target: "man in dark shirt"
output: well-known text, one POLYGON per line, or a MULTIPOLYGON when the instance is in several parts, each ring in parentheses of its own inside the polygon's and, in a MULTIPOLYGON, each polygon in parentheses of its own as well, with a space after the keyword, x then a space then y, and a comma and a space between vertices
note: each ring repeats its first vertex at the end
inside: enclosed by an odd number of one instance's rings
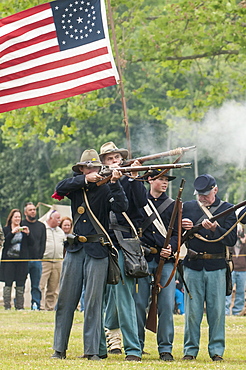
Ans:
POLYGON ((108 248, 102 239, 102 235, 98 234, 91 219, 89 210, 85 201, 85 191, 91 210, 107 231, 109 227, 109 211, 122 212, 127 210, 128 204, 124 191, 118 180, 122 174, 114 169, 110 183, 99 186, 95 183, 102 179, 98 173, 102 165, 97 152, 91 149, 83 152, 80 161, 71 168, 78 175, 61 181, 56 188, 57 196, 66 196, 70 199, 74 226, 74 232, 78 237, 78 242, 67 247, 63 265, 60 283, 60 289, 57 306, 54 339, 54 353, 51 358, 65 359, 67 347, 74 314, 80 299, 82 288, 84 283, 85 294, 84 299, 85 304, 84 317, 84 356, 90 360, 98 360, 107 357, 105 336, 103 324, 103 299, 106 286, 108 263, 108 248))
MULTIPOLYGON (((177 221, 176 221, 169 244, 165 249, 163 248, 175 201, 166 195, 166 191, 168 187, 168 182, 176 178, 165 174, 155 179, 152 178, 160 174, 161 170, 154 170, 149 174, 147 179, 150 185, 150 190, 148 194, 148 204, 143 209, 144 220, 142 224, 142 229, 143 235, 141 239, 144 244, 149 246, 154 253, 149 253, 146 257, 151 275, 155 275, 156 271, 161 256, 166 258, 162 271, 160 284, 164 286, 172 272, 174 263, 174 254, 177 250, 177 221)), ((174 331, 173 316, 175 296, 175 279, 173 277, 169 285, 159 291, 157 298, 158 312, 158 327, 157 338, 159 355, 161 360, 166 361, 173 361, 172 350, 174 331)), ((142 350, 144 347, 145 335, 146 313, 149 305, 151 293, 151 276, 139 279, 139 285, 138 292, 134 294, 138 321, 138 333, 142 350)))
POLYGON ((188 238, 186 244, 188 251, 184 261, 184 278, 192 296, 191 300, 185 290, 185 323, 184 346, 184 360, 194 360, 198 354, 199 348, 201 324, 204 311, 204 305, 206 302, 206 312, 209 329, 209 337, 208 350, 210 358, 214 361, 222 361, 225 347, 225 308, 226 286, 226 264, 225 260, 226 252, 226 246, 232 246, 236 243, 237 237, 236 226, 232 231, 227 234, 225 233, 237 222, 235 211, 229 214, 212 223, 209 218, 231 207, 233 205, 226 202, 221 201, 217 195, 218 189, 214 177, 208 174, 204 174, 197 177, 194 182, 195 192, 194 194, 198 196, 198 200, 186 201, 183 206, 183 216, 182 225, 185 230, 190 230, 194 225, 202 223, 202 228, 190 238, 188 238))
MULTIPOLYGON (((118 238, 114 231, 115 230, 120 232, 123 239, 133 238, 131 225, 121 212, 117 212, 111 216, 110 235, 114 244, 119 251, 119 263, 123 280, 116 285, 109 286, 107 289, 107 303, 105 311, 105 327, 110 330, 107 333, 107 338, 110 334, 110 331, 120 328, 123 339, 125 353, 126 355, 125 360, 130 361, 140 361, 142 353, 137 330, 137 321, 136 310, 133 295, 135 282, 135 278, 126 275, 124 269, 124 258, 121 246, 121 242, 118 238)), ((141 223, 143 217, 140 210, 147 202, 146 190, 143 183, 123 175, 120 181, 128 200, 129 204, 128 209, 126 213, 137 230, 141 223)), ((101 146, 99 155, 102 163, 112 168, 119 167, 128 155, 128 150, 123 148, 117 148, 113 142, 107 142, 101 146)), ((131 166, 141 165, 137 160, 131 166)), ((133 177, 138 175, 135 172, 133 177)))
MULTIPOLYGON (((24 208, 24 214, 26 218, 21 225, 28 226, 32 236, 33 236, 34 243, 31 248, 31 254, 28 258, 35 260, 42 260, 45 248, 46 238, 46 229, 43 223, 37 220, 36 219, 36 206, 31 202, 27 202, 24 208)), ((31 284, 31 309, 40 309, 41 293, 39 285, 42 273, 42 261, 28 261, 28 271, 30 276, 31 284)))

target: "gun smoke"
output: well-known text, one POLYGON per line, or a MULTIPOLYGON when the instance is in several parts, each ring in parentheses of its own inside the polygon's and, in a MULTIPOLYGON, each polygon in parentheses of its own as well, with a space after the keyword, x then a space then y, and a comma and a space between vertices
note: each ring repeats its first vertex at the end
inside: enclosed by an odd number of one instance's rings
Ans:
MULTIPOLYGON (((220 176, 224 173, 227 165, 234 164, 239 169, 244 169, 246 162, 246 152, 245 148, 246 132, 246 103, 238 103, 231 101, 223 104, 223 106, 217 109, 211 108, 201 122, 193 122, 183 119, 176 119, 173 127, 168 130, 165 135, 165 139, 162 145, 158 144, 158 138, 156 135, 154 127, 149 124, 142 125, 134 141, 137 145, 133 146, 133 151, 137 149, 144 155, 164 151, 178 147, 184 147, 194 145, 197 147, 197 157, 198 161, 206 157, 212 159, 211 166, 211 172, 220 170, 220 176)), ((189 152, 185 154, 185 160, 191 160, 195 153, 189 152)))

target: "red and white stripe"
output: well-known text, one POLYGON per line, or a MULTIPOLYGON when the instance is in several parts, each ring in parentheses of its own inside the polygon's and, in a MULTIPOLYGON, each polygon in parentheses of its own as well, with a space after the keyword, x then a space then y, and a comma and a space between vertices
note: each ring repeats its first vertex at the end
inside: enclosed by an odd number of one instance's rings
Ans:
POLYGON ((0 113, 19 108, 41 104, 69 97, 116 84, 119 78, 111 52, 106 21, 106 13, 104 4, 101 0, 102 17, 104 26, 105 39, 97 41, 81 46, 60 52, 51 8, 49 3, 40 5, 5 18, 0 20, 0 113))

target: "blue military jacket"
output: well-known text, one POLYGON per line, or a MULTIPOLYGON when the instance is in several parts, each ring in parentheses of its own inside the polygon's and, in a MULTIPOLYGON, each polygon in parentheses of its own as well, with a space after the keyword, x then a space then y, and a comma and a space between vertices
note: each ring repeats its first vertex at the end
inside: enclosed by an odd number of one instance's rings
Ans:
MULTIPOLYGON (((235 245, 237 238, 237 230, 236 226, 225 238, 217 242, 206 242, 194 237, 188 238, 187 243, 187 247, 197 252, 204 252, 211 254, 224 253, 226 249, 225 247, 235 245)), ((198 233, 208 240, 214 240, 219 238, 237 221, 235 212, 231 212, 231 213, 217 220, 220 226, 217 226, 215 232, 204 228, 200 229, 198 233)), ((223 259, 200 259, 194 260, 190 259, 186 256, 183 262, 185 266, 198 271, 204 268, 209 271, 221 269, 226 267, 225 260, 223 259)), ((194 226, 204 213, 196 200, 184 202, 183 209, 183 218, 187 218, 193 221, 194 226)), ((223 202, 219 208, 212 214, 215 215, 233 206, 231 203, 223 202)), ((217 195, 215 201, 211 206, 219 206, 220 200, 217 195)))
MULTIPOLYGON (((158 264, 160 258, 159 254, 163 246, 165 241, 165 237, 161 234, 152 222, 143 233, 143 237, 141 239, 143 242, 151 247, 157 248, 158 252, 157 254, 150 254, 146 257, 147 261, 151 261, 154 257, 158 264)), ((168 230, 168 228, 174 206, 174 201, 160 214, 160 216, 165 226, 166 230, 168 230)), ((176 219, 172 235, 169 243, 172 247, 172 251, 175 253, 177 250, 178 233, 177 228, 177 217, 176 219)), ((157 209, 168 197, 166 193, 162 193, 158 198, 154 198, 149 191, 148 196, 148 200, 149 198, 157 209)), ((144 220, 148 217, 143 208, 142 213, 144 216, 144 220)), ((171 261, 167 260, 166 262, 171 261)))
MULTIPOLYGON (((84 201, 82 187, 86 190, 87 197, 91 208, 93 212, 104 227, 108 232, 109 226, 109 211, 118 212, 122 212, 127 210, 128 206, 128 202, 123 189, 119 182, 106 184, 99 186, 94 183, 89 183, 86 185, 85 180, 85 176, 81 174, 74 177, 65 179, 58 183, 56 190, 59 195, 66 195, 71 201, 71 205, 73 220, 78 208, 84 201)), ((75 252, 84 247, 87 254, 95 258, 103 258, 108 256, 108 247, 102 245, 98 242, 91 242, 81 243, 79 242, 77 246, 71 249, 67 248, 67 252, 75 252)), ((80 217, 74 228, 74 234, 85 236, 97 234, 88 216, 88 211, 86 210, 80 217)))
MULTIPOLYGON (((143 215, 140 209, 147 204, 147 200, 146 189, 141 181, 133 180, 125 176, 123 176, 120 181, 128 200, 129 205, 126 213, 129 217, 137 230, 141 224, 143 219, 143 215)), ((117 221, 119 225, 125 226, 130 229, 128 221, 125 218, 121 213, 117 212, 116 215, 117 221)), ((110 235, 114 243, 119 248, 118 242, 112 230, 111 229, 110 235)), ((131 232, 122 232, 124 238, 129 238, 133 236, 131 232)))

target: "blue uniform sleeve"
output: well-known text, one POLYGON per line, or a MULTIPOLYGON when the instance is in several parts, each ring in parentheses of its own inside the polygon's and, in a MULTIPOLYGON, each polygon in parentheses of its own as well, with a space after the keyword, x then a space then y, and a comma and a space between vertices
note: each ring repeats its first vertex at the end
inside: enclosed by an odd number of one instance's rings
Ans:
POLYGON ((85 182, 85 175, 81 174, 82 175, 78 175, 71 178, 67 178, 59 182, 56 187, 56 192, 60 195, 65 195, 69 198, 70 198, 69 193, 80 189, 84 187, 85 187, 86 183, 85 182))
POLYGON ((121 185, 119 181, 116 181, 116 183, 110 183, 109 185, 110 191, 112 196, 110 197, 109 201, 111 205, 111 210, 116 213, 126 212, 128 208, 128 200, 122 186, 121 185))

